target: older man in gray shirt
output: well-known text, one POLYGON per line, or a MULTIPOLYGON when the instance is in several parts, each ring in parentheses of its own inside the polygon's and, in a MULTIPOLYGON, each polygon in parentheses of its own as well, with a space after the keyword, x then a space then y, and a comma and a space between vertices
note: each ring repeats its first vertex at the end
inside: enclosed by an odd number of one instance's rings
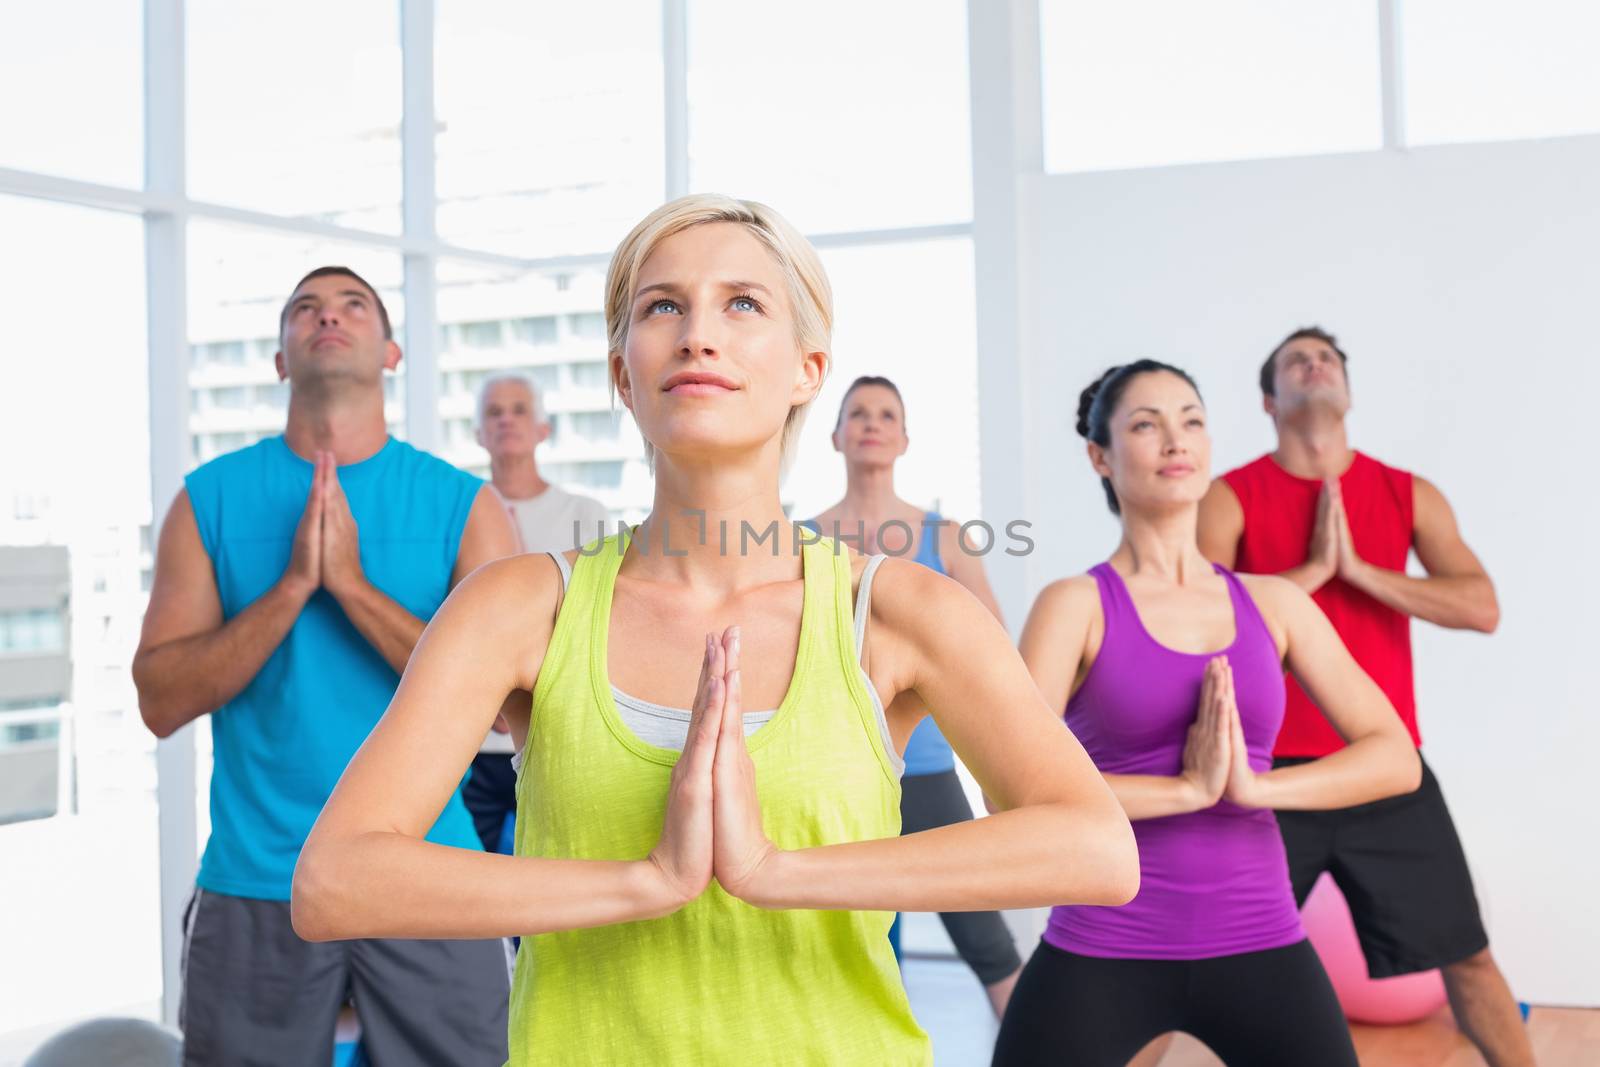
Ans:
MULTIPOLYGON (((609 511, 600 502, 567 491, 547 481, 539 471, 535 450, 550 436, 551 428, 532 379, 518 372, 490 376, 479 392, 477 440, 490 455, 492 486, 503 501, 518 531, 523 552, 567 551, 600 536, 609 511)), ((510 763, 514 745, 498 721, 475 759, 463 796, 485 849, 498 852, 507 818, 515 810, 515 772, 510 763)))

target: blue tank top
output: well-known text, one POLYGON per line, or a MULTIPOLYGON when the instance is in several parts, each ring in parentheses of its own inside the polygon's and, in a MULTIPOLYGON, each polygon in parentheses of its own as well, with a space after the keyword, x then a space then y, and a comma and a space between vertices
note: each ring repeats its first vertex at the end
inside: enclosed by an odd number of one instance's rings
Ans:
MULTIPOLYGON (((954 770, 954 756, 953 751, 931 715, 926 715, 908 740, 904 754, 905 776, 937 774, 954 770)), ((938 544, 940 524, 945 521, 935 510, 924 513, 921 529, 918 533, 918 551, 913 561, 942 574, 947 574, 939 554, 938 544)), ((816 532, 820 532, 815 520, 805 520, 802 525, 816 532)))
MULTIPOLYGON (((910 776, 942 773, 954 770, 954 754, 949 744, 940 731, 932 715, 926 715, 908 740, 904 755, 905 775, 910 776)), ((941 574, 948 574, 939 555, 939 536, 943 519, 937 512, 930 511, 924 514, 918 552, 914 561, 941 574)))
MULTIPOLYGON (((344 768, 386 709, 399 678, 379 653, 361 636, 326 590, 316 591, 282 642, 243 691, 211 716, 214 758, 210 792, 211 830, 196 882, 217 893, 268 900, 289 900, 294 865, 308 833, 344 768)), ((338 469, 339 480, 359 529, 361 563, 369 581, 417 617, 428 621, 448 594, 457 548, 481 481, 392 437, 374 457, 338 469)), ((213 460, 186 476, 186 486, 204 547, 212 562, 225 619, 236 616, 277 582, 288 564, 292 543, 311 485, 313 464, 292 453, 281 435, 213 460)), ((431 842, 482 850, 459 792, 450 799, 428 836, 431 842)))

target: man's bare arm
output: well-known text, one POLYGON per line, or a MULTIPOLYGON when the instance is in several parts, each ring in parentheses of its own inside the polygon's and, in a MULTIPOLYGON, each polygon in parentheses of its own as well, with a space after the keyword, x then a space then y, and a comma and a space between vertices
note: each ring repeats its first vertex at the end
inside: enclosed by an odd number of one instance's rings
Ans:
POLYGON ((1349 544, 1341 554, 1340 576, 1350 584, 1397 611, 1449 628, 1492 632, 1499 624, 1499 608, 1493 584, 1480 561, 1461 537, 1453 512, 1443 494, 1425 479, 1413 477, 1413 545, 1428 577, 1413 577, 1401 571, 1394 571, 1362 561, 1349 544))
POLYGON ((289 568, 274 586, 235 617, 225 622, 211 559, 205 551, 187 492, 179 491, 161 528, 152 590, 132 671, 144 723, 159 737, 166 737, 199 716, 213 712, 242 692, 281 643, 317 586, 319 511, 310 503, 297 535, 289 568))

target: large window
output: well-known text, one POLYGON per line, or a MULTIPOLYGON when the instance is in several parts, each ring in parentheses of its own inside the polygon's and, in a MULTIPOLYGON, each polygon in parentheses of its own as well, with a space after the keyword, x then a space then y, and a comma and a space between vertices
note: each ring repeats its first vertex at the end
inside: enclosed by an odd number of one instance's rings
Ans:
POLYGON ((398 3, 393 0, 186 0, 187 47, 188 183, 191 197, 283 215, 313 218, 367 230, 399 232, 401 217, 401 82, 398 3))
POLYGON ((689 75, 691 187, 766 201, 808 233, 882 229, 969 221, 972 213, 966 6, 961 0, 929 0, 911 5, 822 0, 804 4, 751 4, 728 0, 691 0, 689 75))
MULTIPOLYGON (((1171 0, 1137 0, 1111 5, 1087 0, 1039 0, 1046 170, 1067 172, 1376 149, 1383 145, 1378 3, 1273 3, 1268 0, 1229 0, 1200 4, 1171 0)), ((1414 145, 1585 134, 1600 131, 1600 65, 1593 62, 1593 43, 1600 38, 1600 7, 1575 0, 1533 0, 1512 6, 1496 0, 1407 0, 1396 5, 1397 115, 1404 143, 1414 145)))
POLYGON ((661 200, 663 185, 661 6, 657 0, 624 0, 598 4, 531 4, 514 0, 450 0, 436 5, 435 74, 438 228, 441 239, 459 245, 532 258, 610 250, 631 224, 661 200))
POLYGON ((56 608, 24 608, 0 611, 0 652, 21 655, 49 655, 63 653, 66 642, 66 616, 64 611, 56 608))
POLYGON ((1054 172, 1101 170, 1208 161, 1374 149, 1382 144, 1377 3, 1276 3, 1271 0, 1214 0, 1205 4, 1179 0, 1039 0, 1046 170, 1054 172))
POLYGON ((140 722, 128 670, 143 610, 142 574, 149 560, 142 534, 150 522, 144 250, 138 218, 0 195, 0 290, 15 313, 8 318, 8 342, 0 354, 0 511, 0 870, 6 893, 0 912, 0 956, 6 994, 0 1001, 0 1033, 91 1015, 155 1012, 161 993, 157 812, 152 739, 140 722))
POLYGON ((0 166, 129 187, 140 184, 143 165, 140 89, 142 74, 140 5, 122 0, 90 0, 76 3, 47 3, 5 8, 0 43, 0 151, 0 166))
POLYGON ((1496 0, 1407 0, 1400 6, 1404 17, 1406 122, 1408 137, 1414 144, 1540 137, 1600 132, 1600 67, 1594 49, 1600 38, 1600 5, 1579 0, 1524 0, 1512 6, 1496 0))

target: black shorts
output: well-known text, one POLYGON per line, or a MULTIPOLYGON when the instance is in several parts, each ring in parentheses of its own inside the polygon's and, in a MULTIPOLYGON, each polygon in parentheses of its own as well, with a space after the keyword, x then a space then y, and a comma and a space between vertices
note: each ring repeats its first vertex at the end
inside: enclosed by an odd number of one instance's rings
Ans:
POLYGON ((1202 1040, 1228 1067, 1358 1067, 1350 1033, 1331 984, 1307 940, 1279 948, 1199 960, 1149 960, 1082 956, 1041 942, 1022 973, 1002 1021, 993 1059, 994 1067, 1123 1067, 1151 1038, 1180 1029, 1202 1040))
MULTIPOLYGON (((1348 903, 1371 978, 1383 978, 1432 969, 1460 961, 1488 946, 1466 858, 1437 780, 1424 760, 1421 784, 1415 792, 1335 811, 1277 811, 1297 904, 1303 904, 1323 870, 1331 874, 1348 903)), ((1308 759, 1275 759, 1274 767, 1297 765, 1308 759)))

